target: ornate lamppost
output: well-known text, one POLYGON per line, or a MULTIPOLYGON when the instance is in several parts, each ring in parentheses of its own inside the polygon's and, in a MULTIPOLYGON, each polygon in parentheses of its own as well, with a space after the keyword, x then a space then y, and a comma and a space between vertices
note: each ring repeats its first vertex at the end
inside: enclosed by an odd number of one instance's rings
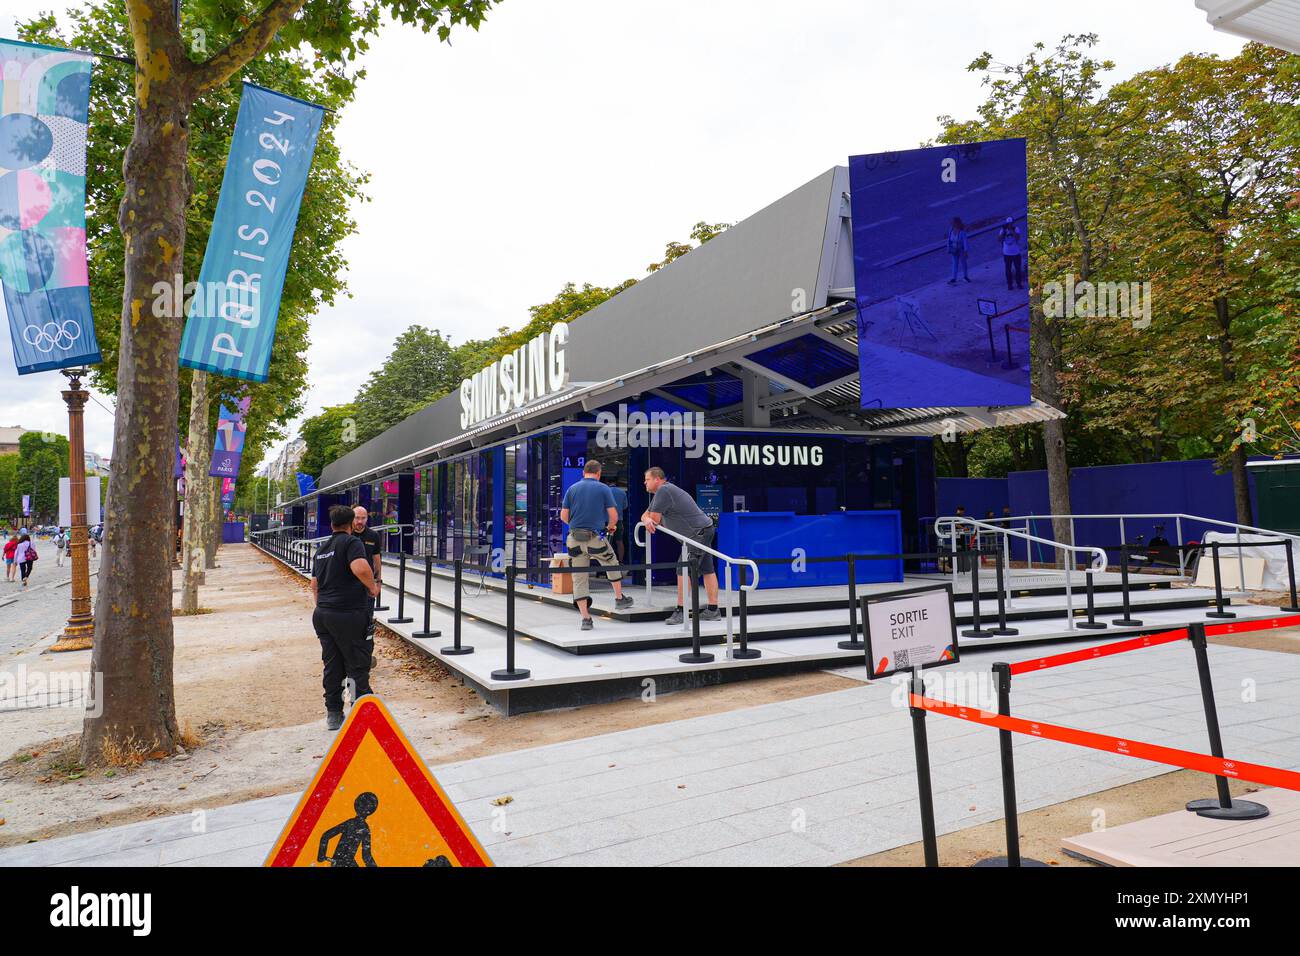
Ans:
POLYGON ((90 394, 81 387, 81 377, 89 373, 87 368, 67 368, 60 371, 69 378, 69 388, 61 392, 69 411, 69 500, 71 521, 69 547, 72 571, 71 598, 71 613, 61 637, 49 650, 54 651, 82 650, 92 647, 94 630, 89 581, 87 502, 84 451, 84 408, 90 394))

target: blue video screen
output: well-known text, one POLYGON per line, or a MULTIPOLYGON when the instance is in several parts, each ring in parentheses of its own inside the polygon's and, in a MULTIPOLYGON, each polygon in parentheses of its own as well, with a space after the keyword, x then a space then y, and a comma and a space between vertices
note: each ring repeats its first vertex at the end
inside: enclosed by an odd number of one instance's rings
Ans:
POLYGON ((1026 405, 1030 403, 1028 230, 1026 144, 1022 138, 851 156, 849 162, 862 407, 877 408, 1026 405))

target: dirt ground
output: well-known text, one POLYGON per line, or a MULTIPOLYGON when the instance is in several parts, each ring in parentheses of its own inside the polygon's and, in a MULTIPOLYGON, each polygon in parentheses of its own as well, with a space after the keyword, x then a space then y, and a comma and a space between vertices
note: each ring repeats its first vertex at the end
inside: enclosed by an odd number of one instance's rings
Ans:
MULTIPOLYGON (((199 599, 211 613, 175 618, 175 691, 179 724, 201 740, 192 750, 136 767, 86 770, 76 757, 82 706, 45 708, 0 714, 0 847, 304 789, 333 737, 324 728, 319 645, 310 628, 311 598, 307 583, 249 545, 226 545, 219 551, 220 568, 209 571, 199 599)), ((634 699, 573 709, 503 718, 441 666, 380 627, 372 683, 428 763, 437 764, 859 686, 857 682, 820 671, 658 695, 653 704, 634 699)), ((24 667, 28 676, 83 671, 89 667, 90 651, 53 655, 42 652, 53 636, 0 662, 7 672, 24 667)))

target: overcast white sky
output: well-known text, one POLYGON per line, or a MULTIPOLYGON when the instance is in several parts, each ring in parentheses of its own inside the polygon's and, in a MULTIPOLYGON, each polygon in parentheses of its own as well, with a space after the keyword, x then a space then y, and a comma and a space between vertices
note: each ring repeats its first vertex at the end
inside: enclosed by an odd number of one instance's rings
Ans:
MULTIPOLYGON (((478 34, 458 33, 449 47, 409 26, 391 25, 373 45, 358 100, 342 119, 339 137, 344 156, 372 174, 369 202, 356 209, 359 231, 346 243, 351 297, 313 319, 307 415, 349 399, 412 322, 440 329, 456 342, 524 322, 528 305, 546 301, 567 281, 607 284, 642 275, 670 239, 684 240, 696 220, 738 221, 854 153, 913 147, 936 133, 936 115, 970 116, 983 97, 979 78, 964 67, 985 49, 1002 61, 1017 61, 1037 39, 1051 44, 1065 32, 1099 32, 1099 55, 1116 60, 1116 79, 1196 51, 1233 55, 1242 41, 1211 29, 1192 0, 979 0, 783 0, 505 0, 478 34)), ((52 371, 18 378, 9 347, 0 343, 0 424, 66 432, 61 376, 52 371)), ((86 449, 111 454, 112 415, 93 402, 86 411, 86 449)), ((13 20, 36 0, 0 0, 0 35, 14 36, 13 20)))

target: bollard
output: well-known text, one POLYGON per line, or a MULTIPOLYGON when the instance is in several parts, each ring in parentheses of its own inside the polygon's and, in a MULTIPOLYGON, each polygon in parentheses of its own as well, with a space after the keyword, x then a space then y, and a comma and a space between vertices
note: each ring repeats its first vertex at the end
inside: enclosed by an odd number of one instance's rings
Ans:
POLYGON ((430 629, 432 569, 433 559, 431 554, 426 554, 426 566, 425 570, 426 578, 424 596, 423 629, 413 633, 412 638, 426 639, 440 636, 441 631, 434 631, 430 629))
POLYGON ((1210 542, 1215 586, 1215 610, 1206 613, 1206 618, 1225 619, 1230 619, 1238 616, 1233 612, 1224 611, 1225 604, 1222 589, 1219 556, 1219 542, 1210 542))
POLYGON ((699 625, 698 590, 688 564, 687 573, 690 578, 689 586, 690 592, 690 612, 692 636, 692 652, 679 655, 679 661, 683 663, 705 663, 714 661, 714 654, 702 653, 701 648, 699 625))
MULTIPOLYGON (((1216 757, 1222 760, 1224 756, 1208 661, 1205 625, 1200 622, 1188 625, 1188 637, 1194 648, 1211 752, 1216 757)), ((1269 809, 1261 804, 1244 800, 1232 800, 1226 778, 1216 775, 1217 798, 1190 801, 1186 806, 1187 810, 1208 818, 1237 820, 1258 819, 1269 815, 1269 809)))
POLYGON ((1086 572, 1087 621, 1075 624, 1076 629, 1089 629, 1094 630, 1107 629, 1107 623, 1097 621, 1095 617, 1095 606, 1093 572, 1090 567, 1086 572))
MULTIPOLYGON (((909 704, 912 720, 918 784, 918 793, 922 827, 925 867, 938 867, 937 842, 930 774, 929 758, 924 709, 909 704)), ((911 693, 920 696, 924 694, 919 668, 912 671, 911 693)))
POLYGON ((1128 545, 1122 543, 1120 547, 1121 555, 1121 579, 1123 610, 1123 616, 1113 621, 1113 625, 1128 627, 1141 626, 1143 621, 1131 618, 1128 569, 1128 545))
POLYGON ((386 619, 391 624, 399 624, 410 623, 413 619, 404 615, 405 582, 406 570, 406 556, 404 551, 399 554, 399 579, 397 616, 386 619))
POLYGON ((506 590, 507 606, 506 629, 506 668, 491 671, 491 677, 496 680, 520 680, 528 678, 531 674, 528 669, 516 668, 515 663, 515 580, 517 569, 512 563, 506 567, 506 590))
POLYGON ((475 650, 473 646, 462 645, 461 638, 462 604, 462 586, 463 560, 457 557, 453 562, 454 571, 453 626, 453 645, 441 649, 441 653, 445 655, 458 655, 471 653, 475 650))
POLYGON ((732 658, 744 660, 755 659, 761 657, 761 650, 747 648, 747 592, 743 589, 747 579, 747 565, 740 564, 740 587, 738 591, 739 613, 739 648, 732 651, 732 658))
POLYGON ((1294 613, 1300 613, 1300 605, 1297 601, 1297 590, 1293 556, 1292 539, 1286 538, 1285 545, 1290 597, 1291 605, 1282 609, 1294 613))
POLYGON ((971 572, 972 628, 961 632, 964 637, 984 637, 991 636, 991 632, 981 627, 980 606, 980 591, 979 584, 981 559, 983 552, 978 549, 966 554, 973 554, 974 560, 971 566, 971 572))
POLYGON ((846 650, 865 650, 865 644, 859 637, 857 613, 856 566, 856 558, 854 554, 847 555, 849 600, 850 640, 838 642, 837 647, 846 650))
MULTIPOLYGON (((380 595, 376 600, 376 604, 374 610, 377 612, 382 612, 390 610, 390 607, 382 602, 384 598, 384 591, 381 585, 380 595)), ((381 572, 382 570, 382 552, 381 554, 381 572)))
MULTIPOLYGON (((1020 853, 1017 808, 1011 731, 999 728, 1000 763, 1002 776, 1007 855, 982 860, 973 865, 977 867, 1044 867, 1048 865, 1038 860, 1022 860, 1020 853)), ((993 663, 992 669, 998 692, 998 715, 1010 716, 1009 696, 1012 675, 1009 663, 993 663)))
POLYGON ((1000 546, 995 545, 995 559, 996 581, 998 597, 998 626, 988 631, 989 635, 1002 636, 1014 636, 1020 633, 1018 629, 1007 626, 1006 609, 1006 594, 1004 574, 1004 545, 1000 546))

